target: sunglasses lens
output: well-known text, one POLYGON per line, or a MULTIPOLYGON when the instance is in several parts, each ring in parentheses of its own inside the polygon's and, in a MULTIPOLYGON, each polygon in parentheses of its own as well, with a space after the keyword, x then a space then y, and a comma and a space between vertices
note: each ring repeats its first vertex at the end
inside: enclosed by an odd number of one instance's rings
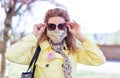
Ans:
MULTIPOLYGON (((66 23, 61 23, 59 24, 58 25, 58 29, 61 30, 65 30, 67 28, 66 23)), ((48 25, 48 29, 51 30, 55 30, 56 28, 56 24, 49 23, 48 25)))
POLYGON ((66 23, 62 23, 58 25, 58 28, 61 30, 63 30, 67 28, 66 23))
POLYGON ((48 24, 48 29, 51 30, 55 30, 56 29, 56 25, 54 24, 48 24))

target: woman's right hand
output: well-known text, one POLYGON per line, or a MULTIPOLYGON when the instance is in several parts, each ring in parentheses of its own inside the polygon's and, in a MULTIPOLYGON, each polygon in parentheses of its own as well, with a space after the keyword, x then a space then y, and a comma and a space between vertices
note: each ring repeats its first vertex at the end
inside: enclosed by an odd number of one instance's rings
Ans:
POLYGON ((33 34, 38 38, 40 38, 45 30, 46 26, 46 24, 45 24, 39 23, 41 24, 35 24, 33 30, 33 34))

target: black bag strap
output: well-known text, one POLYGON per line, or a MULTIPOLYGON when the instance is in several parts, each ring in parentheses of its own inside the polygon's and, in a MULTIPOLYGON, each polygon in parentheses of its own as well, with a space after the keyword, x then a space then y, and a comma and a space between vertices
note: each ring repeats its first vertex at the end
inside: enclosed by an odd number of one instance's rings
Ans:
POLYGON ((41 50, 40 46, 37 46, 37 47, 35 51, 34 56, 33 56, 28 68, 27 71, 29 71, 33 63, 33 76, 34 74, 35 68, 36 68, 35 64, 38 58, 39 54, 41 50))

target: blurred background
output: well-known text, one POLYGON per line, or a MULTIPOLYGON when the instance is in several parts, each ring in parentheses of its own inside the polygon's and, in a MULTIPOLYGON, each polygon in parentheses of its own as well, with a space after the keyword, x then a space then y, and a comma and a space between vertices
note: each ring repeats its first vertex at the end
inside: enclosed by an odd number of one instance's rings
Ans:
POLYGON ((76 76, 76 78, 114 78, 119 78, 120 76, 120 66, 120 17, 120 9, 119 11, 120 5, 119 6, 120 2, 119 0, 0 0, 0 66, 0 78, 18 78, 20 77, 20 73, 25 70, 27 66, 15 64, 10 62, 5 59, 5 54, 6 48, 20 39, 24 36, 31 33, 33 29, 33 25, 37 23, 43 22, 44 18, 45 12, 49 9, 57 7, 65 9, 69 12, 71 19, 71 21, 74 20, 78 22, 80 24, 82 32, 89 40, 91 40, 98 45, 103 52, 107 60, 108 61, 104 64, 100 66, 89 66, 78 64, 76 76))

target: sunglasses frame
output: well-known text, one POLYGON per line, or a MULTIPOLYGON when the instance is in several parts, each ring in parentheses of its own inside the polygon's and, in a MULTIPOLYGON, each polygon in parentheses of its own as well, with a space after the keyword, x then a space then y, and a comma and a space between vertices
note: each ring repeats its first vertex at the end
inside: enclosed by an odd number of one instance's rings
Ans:
POLYGON ((59 23, 58 26, 56 24, 52 23, 48 23, 47 26, 48 30, 56 30, 56 28, 57 26, 59 30, 65 30, 67 27, 66 23, 59 23), (54 27, 53 28, 53 26, 54 26, 54 27))

